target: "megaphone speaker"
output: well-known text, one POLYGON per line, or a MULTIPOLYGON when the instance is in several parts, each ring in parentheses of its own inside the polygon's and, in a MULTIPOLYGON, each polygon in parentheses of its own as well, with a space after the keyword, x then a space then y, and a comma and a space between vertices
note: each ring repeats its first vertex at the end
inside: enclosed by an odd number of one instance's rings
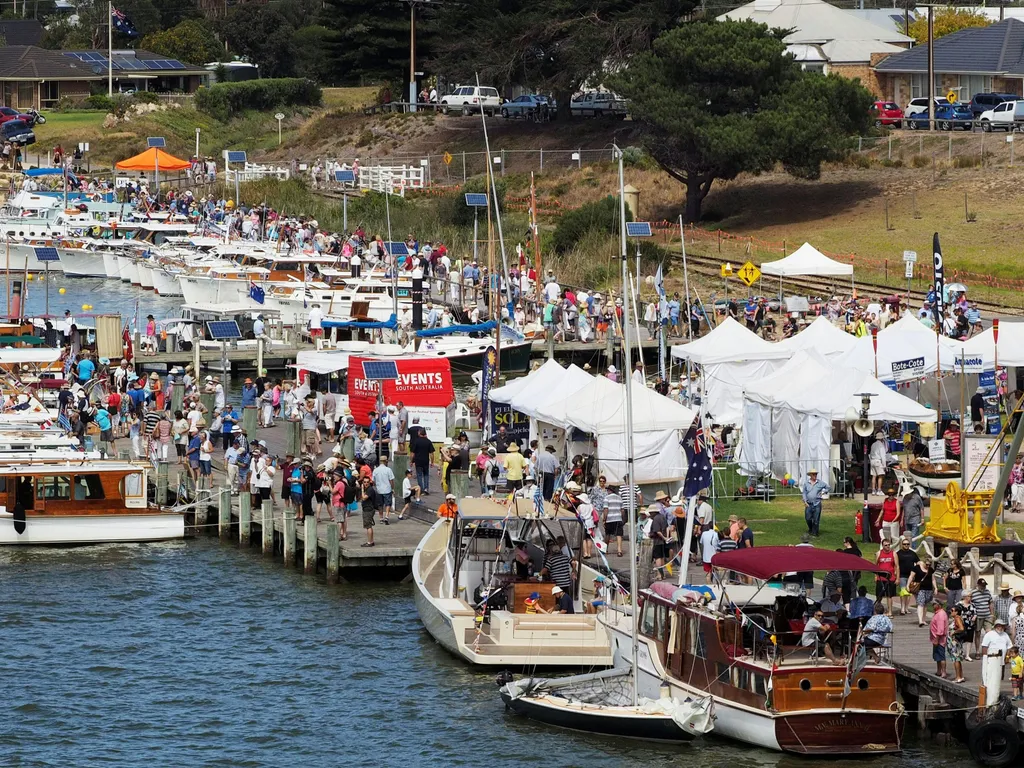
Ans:
POLYGON ((873 432, 873 421, 866 419, 859 419, 853 423, 853 428, 856 433, 862 437, 870 436, 873 432))

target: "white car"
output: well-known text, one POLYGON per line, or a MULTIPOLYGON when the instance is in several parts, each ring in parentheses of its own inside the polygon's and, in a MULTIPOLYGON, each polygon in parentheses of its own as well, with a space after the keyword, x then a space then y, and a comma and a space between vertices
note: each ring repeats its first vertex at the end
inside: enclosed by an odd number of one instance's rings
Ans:
POLYGON ((501 98, 496 88, 481 86, 458 86, 453 93, 444 95, 440 100, 441 112, 448 115, 450 111, 457 111, 465 116, 482 110, 491 117, 497 113, 501 105, 501 98))
MULTIPOLYGON (((904 110, 904 117, 907 118, 920 113, 927 112, 928 108, 928 97, 920 97, 911 100, 904 110)), ((934 100, 936 107, 943 106, 949 106, 950 102, 945 97, 936 97, 934 100)))
POLYGON ((981 129, 986 132, 994 130, 1004 130, 1008 132, 1015 130, 1019 123, 1024 121, 1024 101, 1009 101, 1004 102, 989 110, 984 111, 979 118, 981 129))

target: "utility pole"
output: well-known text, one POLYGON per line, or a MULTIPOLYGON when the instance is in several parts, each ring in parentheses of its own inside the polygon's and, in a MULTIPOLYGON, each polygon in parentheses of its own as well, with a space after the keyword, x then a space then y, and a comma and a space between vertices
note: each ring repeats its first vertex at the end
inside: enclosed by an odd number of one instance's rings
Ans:
POLYGON ((927 5, 928 18, 927 20, 928 38, 928 109, 929 123, 928 128, 931 132, 935 130, 935 109, 934 54, 934 5, 927 5))
POLYGON ((410 112, 416 112, 417 90, 415 71, 415 22, 416 24, 415 0, 410 0, 410 61, 409 84, 409 92, 410 112))

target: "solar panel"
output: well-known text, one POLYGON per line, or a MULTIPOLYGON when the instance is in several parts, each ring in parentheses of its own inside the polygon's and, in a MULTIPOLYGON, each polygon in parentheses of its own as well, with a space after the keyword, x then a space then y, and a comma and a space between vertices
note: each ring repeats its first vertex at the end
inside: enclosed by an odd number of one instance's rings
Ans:
POLYGON ((385 242, 384 245, 386 250, 391 256, 398 257, 406 257, 410 255, 407 245, 404 242, 399 241, 395 242, 385 242))
POLYGON ((247 163, 247 155, 245 151, 227 151, 227 161, 231 163, 247 163))
POLYGON ((398 375, 397 362, 392 360, 380 361, 367 361, 363 360, 362 365, 364 378, 370 380, 398 380, 398 375))
POLYGON ((482 193, 465 193, 465 199, 466 205, 470 207, 487 207, 488 205, 487 195, 482 193))
POLYGON ((52 262, 60 260, 56 248, 50 247, 35 247, 34 249, 37 260, 45 262, 52 262))
POLYGON ((337 170, 335 173, 335 181, 342 183, 350 183, 355 181, 355 175, 353 170, 337 170))
POLYGON ((171 69, 186 69, 187 67, 181 62, 177 60, 168 60, 168 65, 169 63, 171 69))
POLYGON ((166 144, 164 137, 147 137, 147 146, 150 148, 165 148, 166 144))
POLYGON ((652 237, 652 232, 650 222, 626 222, 626 233, 628 237, 652 237))
POLYGON ((229 321, 207 321, 207 337, 212 340, 225 341, 237 340, 243 338, 237 321, 231 320, 229 321))

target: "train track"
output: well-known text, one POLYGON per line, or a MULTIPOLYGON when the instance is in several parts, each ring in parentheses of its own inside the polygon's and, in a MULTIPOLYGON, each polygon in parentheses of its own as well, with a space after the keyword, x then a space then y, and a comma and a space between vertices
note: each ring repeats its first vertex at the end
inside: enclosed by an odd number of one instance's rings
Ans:
MULTIPOLYGON (((803 276, 786 278, 783 283, 784 289, 789 292, 796 287, 826 299, 835 294, 849 293, 850 283, 843 278, 824 278, 803 276)), ((687 267, 690 272, 714 279, 721 286, 720 267, 726 260, 719 256, 709 256, 691 252, 687 250, 687 267)), ((875 297, 906 293, 906 285, 877 283, 855 280, 859 295, 869 295, 875 297)), ((989 301, 970 299, 985 316, 1024 316, 1024 306, 1016 307, 989 301)), ((778 295, 778 282, 774 276, 767 276, 752 288, 756 293, 767 296, 778 295)), ((744 295, 747 287, 735 280, 730 287, 730 295, 744 295)), ((925 291, 911 291, 911 299, 917 305, 923 300, 925 291)), ((672 261, 682 267, 682 254, 671 254, 672 261)))

